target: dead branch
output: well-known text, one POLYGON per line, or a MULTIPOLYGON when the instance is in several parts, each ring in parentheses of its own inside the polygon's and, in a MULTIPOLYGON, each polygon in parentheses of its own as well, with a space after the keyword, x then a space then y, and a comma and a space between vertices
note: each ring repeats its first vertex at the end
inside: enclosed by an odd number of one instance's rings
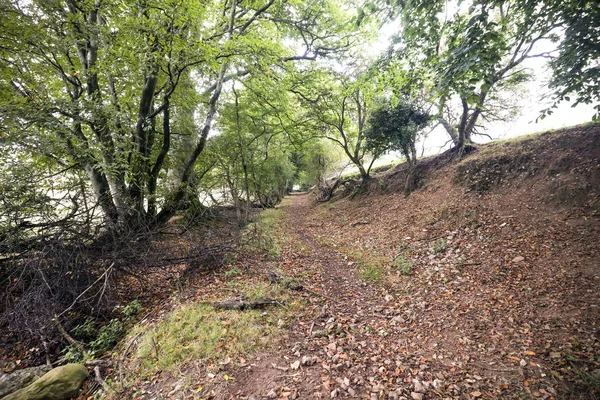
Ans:
POLYGON ((219 302, 210 303, 214 308, 228 310, 237 310, 241 311, 251 309, 262 309, 271 306, 275 305, 279 306, 282 304, 276 300, 272 299, 258 299, 253 301, 235 300, 227 300, 219 302))
POLYGON ((96 381, 107 393, 112 394, 116 394, 115 390, 111 387, 102 379, 99 366, 95 366, 94 368, 95 378, 96 381))
POLYGON ((357 221, 355 222, 350 224, 351 227, 354 227, 360 225, 366 225, 370 223, 369 221, 357 221))

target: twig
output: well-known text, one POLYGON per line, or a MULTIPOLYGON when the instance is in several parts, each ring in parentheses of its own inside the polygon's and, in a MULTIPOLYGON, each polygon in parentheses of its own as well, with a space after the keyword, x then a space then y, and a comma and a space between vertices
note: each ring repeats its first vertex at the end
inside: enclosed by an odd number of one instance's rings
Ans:
POLYGON ((355 222, 350 224, 351 227, 354 227, 358 225, 365 225, 371 223, 367 221, 357 221, 355 222))
POLYGON ((92 284, 81 293, 77 296, 70 306, 59 314, 54 317, 58 324, 58 318, 59 318, 66 313, 72 309, 73 307, 82 296, 86 293, 97 283, 113 268, 114 264, 114 261, 104 272, 104 273, 97 278, 92 284))
POLYGON ((95 366, 94 369, 95 377, 96 381, 100 384, 105 391, 111 394, 116 394, 116 391, 111 387, 102 379, 99 366, 95 366))
POLYGON ((299 372, 295 374, 285 375, 280 375, 275 377, 275 379, 289 377, 295 377, 299 375, 301 375, 301 373, 299 372))

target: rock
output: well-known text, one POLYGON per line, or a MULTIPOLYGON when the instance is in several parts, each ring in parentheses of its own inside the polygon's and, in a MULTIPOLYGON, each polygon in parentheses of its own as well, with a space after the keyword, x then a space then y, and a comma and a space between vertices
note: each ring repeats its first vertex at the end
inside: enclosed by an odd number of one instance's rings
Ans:
POLYGON ((2 400, 65 400, 74 398, 79 394, 79 390, 84 380, 88 378, 89 374, 86 368, 81 364, 68 364, 51 370, 28 386, 21 389, 3 398, 2 400))
POLYGON ((52 367, 44 366, 37 366, 35 367, 27 368, 15 371, 9 374, 0 373, 0 398, 16 391, 30 384, 50 370, 52 367))
POLYGON ((524 260, 524 257, 520 256, 515 257, 512 261, 514 263, 518 263, 524 260))

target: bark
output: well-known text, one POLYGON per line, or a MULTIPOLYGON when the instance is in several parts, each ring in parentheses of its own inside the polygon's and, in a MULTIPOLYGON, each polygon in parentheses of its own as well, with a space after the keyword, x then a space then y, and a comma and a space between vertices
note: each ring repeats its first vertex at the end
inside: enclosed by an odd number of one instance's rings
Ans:
POLYGON ((276 305, 274 306, 280 305, 280 302, 272 299, 259 299, 251 301, 237 300, 227 300, 219 302, 211 303, 212 306, 218 309, 233 310, 239 310, 241 311, 249 309, 262 309, 271 306, 276 305))
POLYGON ((154 94, 158 80, 156 70, 153 70, 145 80, 140 99, 138 114, 138 120, 136 124, 135 135, 137 147, 133 161, 132 175, 133 175, 130 187, 130 195, 134 203, 134 206, 139 216, 144 216, 144 200, 145 182, 148 172, 148 159, 151 148, 149 139, 150 139, 151 122, 148 118, 152 110, 154 94))
MULTIPOLYGON (((199 156, 205 148, 207 139, 211 128, 213 119, 216 113, 216 107, 220 96, 228 65, 227 61, 223 61, 215 85, 215 89, 209 101, 209 106, 199 140, 187 162, 184 165, 181 180, 174 194, 165 206, 157 216, 157 222, 160 223, 166 222, 169 218, 173 216, 178 206, 184 198, 186 192, 186 188, 193 171, 194 166, 199 156)), ((236 3, 234 0, 231 6, 228 33, 228 39, 231 39, 235 21, 236 3)))
POLYGON ((109 185, 106 177, 95 168, 91 163, 87 162, 84 166, 86 172, 90 179, 95 197, 103 212, 108 222, 112 224, 118 221, 118 213, 112 198, 109 185))
POLYGON ((161 150, 151 171, 148 186, 149 199, 148 200, 148 214, 151 218, 156 216, 156 190, 158 175, 164 163, 164 161, 170 149, 171 130, 170 127, 170 105, 167 99, 167 103, 163 111, 163 142, 161 150))
POLYGON ((244 176, 244 188, 246 195, 246 203, 243 212, 243 218, 241 222, 244 224, 248 222, 248 208, 251 202, 250 197, 250 192, 249 179, 248 168, 245 155, 243 142, 241 132, 239 112, 239 106, 238 95, 234 87, 233 91, 235 96, 236 126, 237 133, 239 149, 244 176))
POLYGON ((456 128, 443 118, 440 118, 439 121, 446 131, 450 137, 454 145, 457 145, 458 143, 459 138, 459 134, 456 128))
POLYGON ((461 98, 462 107, 463 109, 459 126, 458 131, 459 136, 456 145, 457 148, 463 148, 466 143, 466 129, 468 121, 469 113, 469 107, 466 98, 461 98))

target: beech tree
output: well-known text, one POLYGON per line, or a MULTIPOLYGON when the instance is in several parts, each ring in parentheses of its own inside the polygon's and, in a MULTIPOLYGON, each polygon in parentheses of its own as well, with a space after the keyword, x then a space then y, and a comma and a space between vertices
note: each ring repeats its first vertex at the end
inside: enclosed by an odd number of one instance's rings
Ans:
POLYGON ((320 0, 286 3, 270 0, 249 2, 177 0, 162 1, 146 0, 138 2, 86 0, 44 1, 21 1, 2 0, 0 26, 0 120, 3 146, 31 156, 45 156, 48 165, 69 167, 71 171, 84 171, 96 201, 110 226, 155 224, 167 220, 185 197, 199 155, 203 152, 218 109, 224 82, 237 77, 255 74, 268 75, 273 68, 283 68, 290 63, 325 56, 348 43, 344 13, 334 2, 320 0), (166 175, 167 168, 178 170, 166 175))
POLYGON ((290 91, 296 95, 303 114, 302 120, 309 121, 309 125, 312 132, 312 137, 325 139, 333 143, 341 149, 352 164, 358 169, 360 176, 363 181, 368 179, 372 165, 376 158, 371 155, 365 145, 365 137, 366 121, 370 110, 373 93, 373 87, 368 82, 362 81, 360 73, 357 77, 320 68, 312 71, 300 81, 291 84, 290 91))

